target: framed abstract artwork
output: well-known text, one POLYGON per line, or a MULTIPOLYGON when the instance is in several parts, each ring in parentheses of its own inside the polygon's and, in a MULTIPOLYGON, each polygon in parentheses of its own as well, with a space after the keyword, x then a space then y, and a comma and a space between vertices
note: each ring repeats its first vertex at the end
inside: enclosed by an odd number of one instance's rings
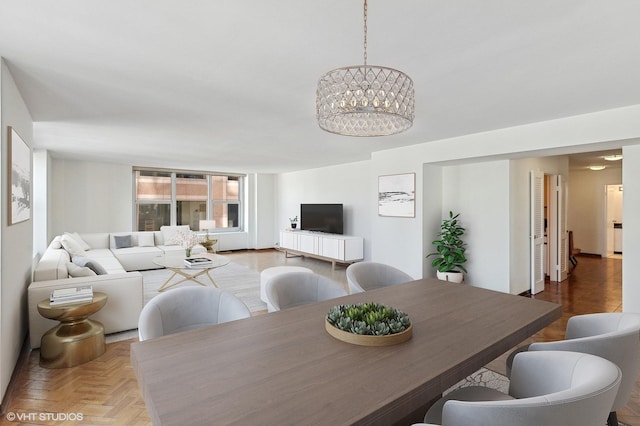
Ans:
POLYGON ((31 153, 29 147, 13 128, 8 127, 8 157, 10 160, 9 177, 8 181, 10 187, 8 192, 10 197, 9 204, 8 224, 11 225, 28 220, 31 218, 31 153))
POLYGON ((402 174, 379 176, 378 187, 378 212, 379 216, 399 217, 415 217, 415 173, 402 174))

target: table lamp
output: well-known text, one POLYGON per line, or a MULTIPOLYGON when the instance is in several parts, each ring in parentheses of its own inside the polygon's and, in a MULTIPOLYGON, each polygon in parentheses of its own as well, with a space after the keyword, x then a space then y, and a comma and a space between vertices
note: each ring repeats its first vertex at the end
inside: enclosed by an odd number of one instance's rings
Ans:
POLYGON ((214 229, 216 228, 216 224, 215 220, 200 220, 199 223, 199 227, 201 231, 206 231, 206 237, 208 241, 209 239, 209 231, 210 229, 214 229))

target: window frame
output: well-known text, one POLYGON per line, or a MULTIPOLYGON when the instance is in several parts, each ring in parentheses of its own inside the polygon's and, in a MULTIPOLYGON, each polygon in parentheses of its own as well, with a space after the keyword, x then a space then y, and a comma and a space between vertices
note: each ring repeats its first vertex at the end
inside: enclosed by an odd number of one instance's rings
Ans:
MULTIPOLYGON (((140 205, 149 204, 170 204, 170 226, 176 226, 177 220, 178 203, 176 186, 178 175, 191 174, 205 176, 207 182, 206 219, 209 220, 213 219, 214 206, 219 205, 238 205, 238 214, 236 226, 230 227, 222 227, 218 226, 214 229, 208 230, 209 233, 223 233, 244 232, 245 226, 244 221, 246 174, 213 172, 186 170, 169 169, 142 167, 132 167, 133 201, 133 230, 140 232, 138 216, 138 210, 140 205), (139 200, 137 190, 137 172, 149 172, 166 173, 170 174, 171 184, 171 192, 170 199, 145 199, 139 200), (232 178, 238 182, 238 200, 214 200, 212 196, 212 191, 214 183, 213 178, 220 176, 232 178)), ((198 229, 193 231, 201 231, 198 229)))

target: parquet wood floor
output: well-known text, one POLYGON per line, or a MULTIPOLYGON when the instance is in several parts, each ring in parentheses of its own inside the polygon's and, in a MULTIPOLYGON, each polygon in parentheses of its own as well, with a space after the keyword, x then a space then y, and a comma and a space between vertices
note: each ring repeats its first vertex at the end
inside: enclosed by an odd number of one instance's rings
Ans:
MULTIPOLYGON (((135 339, 108 344, 106 353, 98 359, 76 367, 65 369, 44 369, 39 366, 39 351, 35 350, 28 354, 22 368, 15 373, 11 396, 5 403, 5 415, 0 420, 0 425, 150 425, 150 421, 130 361, 130 345, 135 339), (23 418, 9 421, 6 415, 10 413, 23 418), (72 415, 83 416, 81 421, 73 420, 72 415)), ((597 312, 612 312, 621 311, 621 260, 579 257, 579 263, 567 282, 559 284, 546 283, 544 291, 534 298, 563 304, 563 317, 527 341, 562 340, 567 319, 573 315, 597 312)), ((229 254, 233 261, 244 264, 257 270, 284 264, 284 254, 274 251, 247 251, 229 254)), ((307 259, 286 259, 287 265, 302 264, 345 285, 346 281, 343 267, 332 271, 329 263, 307 259)), ((623 410, 618 411, 619 420, 629 425, 640 425, 640 380, 638 380, 631 400, 623 410)), ((500 372, 504 367, 505 355, 492 362, 488 367, 500 372)))

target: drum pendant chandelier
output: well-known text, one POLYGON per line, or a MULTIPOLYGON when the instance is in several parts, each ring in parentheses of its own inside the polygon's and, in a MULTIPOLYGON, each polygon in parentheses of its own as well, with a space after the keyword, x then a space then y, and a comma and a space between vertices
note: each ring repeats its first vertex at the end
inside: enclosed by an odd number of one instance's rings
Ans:
POLYGON ((413 83, 410 77, 398 70, 381 66, 367 65, 367 0, 364 0, 364 64, 334 69, 323 75, 319 80, 316 96, 317 120, 321 129, 332 133, 348 136, 385 136, 399 133, 406 130, 412 126, 414 117, 414 94, 413 83))

